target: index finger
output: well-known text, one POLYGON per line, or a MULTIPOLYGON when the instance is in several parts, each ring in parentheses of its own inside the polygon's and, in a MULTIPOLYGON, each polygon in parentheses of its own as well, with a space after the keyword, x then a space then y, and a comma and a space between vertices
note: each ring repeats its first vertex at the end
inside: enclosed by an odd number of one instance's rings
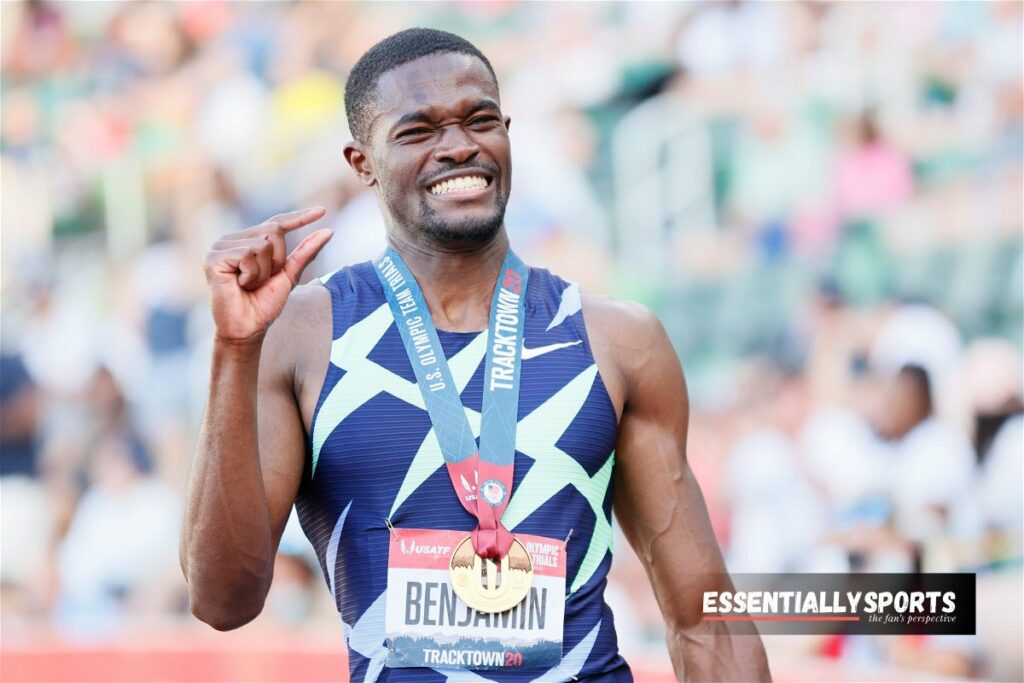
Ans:
POLYGON ((326 212, 325 207, 314 207, 305 209, 276 215, 267 220, 266 223, 274 222, 278 223, 284 232, 289 232, 304 226, 322 217, 326 212))

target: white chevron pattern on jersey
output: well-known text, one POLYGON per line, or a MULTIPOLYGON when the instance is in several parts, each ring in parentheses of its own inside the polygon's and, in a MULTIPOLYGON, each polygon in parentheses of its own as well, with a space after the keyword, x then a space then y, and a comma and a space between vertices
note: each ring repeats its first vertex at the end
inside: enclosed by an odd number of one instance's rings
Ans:
MULTIPOLYGON (((516 449, 536 461, 510 501, 502 519, 511 530, 567 485, 573 486, 586 498, 595 514, 596 522, 582 565, 570 588, 572 594, 592 577, 606 553, 611 550, 612 534, 603 506, 615 458, 612 454, 592 478, 581 465, 556 445, 584 404, 597 375, 597 367, 593 364, 519 422, 517 428, 516 449)), ((317 416, 313 431, 313 465, 314 471, 323 444, 334 429, 363 403, 384 391, 425 411, 422 396, 416 384, 371 361, 368 357, 394 320, 385 304, 353 326, 332 344, 331 362, 346 371, 324 401, 317 416)), ((391 508, 390 517, 419 486, 445 464, 432 428, 423 440, 408 469, 391 508)), ((482 332, 448 361, 457 387, 462 392, 482 360, 485 352, 486 333, 482 332)), ((466 413, 475 438, 479 436, 480 413, 466 407, 466 413)))
MULTIPOLYGON (((517 424, 516 449, 535 461, 512 497, 502 519, 512 530, 566 486, 573 486, 588 502, 596 517, 595 528, 569 594, 575 592, 593 576, 607 552, 611 550, 612 532, 603 508, 614 462, 613 453, 593 477, 575 460, 556 445, 586 401, 597 376, 597 367, 593 363, 517 424)), ((345 419, 367 401, 384 392, 425 411, 421 393, 415 384, 370 360, 370 355, 394 321, 386 302, 332 342, 330 362, 346 373, 330 391, 317 413, 312 436, 312 468, 314 475, 321 451, 328 437, 345 419)), ((341 620, 350 649, 370 660, 364 682, 377 680, 387 657, 384 633, 385 593, 381 593, 352 626, 341 620)), ((444 463, 432 428, 421 443, 393 501, 390 516, 444 463)), ((572 679, 582 670, 600 631, 600 623, 564 657, 561 663, 534 680, 539 683, 572 679)), ((486 332, 482 332, 448 361, 460 394, 483 361, 486 348, 486 332)), ((339 588, 334 583, 337 554, 346 519, 354 500, 339 516, 332 533, 326 556, 329 586, 336 600, 339 588)), ((581 309, 578 285, 574 282, 562 292, 559 308, 547 329, 550 330, 581 309)), ((443 672, 450 681, 484 681, 491 680, 470 672, 443 672)), ((480 412, 465 408, 475 438, 479 436, 480 412)))
POLYGON ((549 331, 560 324, 569 317, 582 309, 580 291, 578 283, 574 282, 570 282, 569 286, 562 291, 558 310, 546 330, 549 331))

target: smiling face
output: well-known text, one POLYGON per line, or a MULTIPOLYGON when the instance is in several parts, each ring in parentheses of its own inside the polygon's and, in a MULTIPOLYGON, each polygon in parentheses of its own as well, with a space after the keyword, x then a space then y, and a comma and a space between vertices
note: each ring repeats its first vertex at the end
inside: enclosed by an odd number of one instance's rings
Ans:
POLYGON ((510 188, 510 149, 506 117, 499 110, 497 86, 484 64, 474 56, 452 53, 436 53, 410 62, 381 75, 377 87, 377 115, 371 120, 369 145, 359 145, 369 156, 370 164, 362 171, 347 149, 349 161, 360 175, 377 186, 392 229, 408 231, 413 239, 425 237, 436 244, 481 244, 490 241, 501 229, 510 188))

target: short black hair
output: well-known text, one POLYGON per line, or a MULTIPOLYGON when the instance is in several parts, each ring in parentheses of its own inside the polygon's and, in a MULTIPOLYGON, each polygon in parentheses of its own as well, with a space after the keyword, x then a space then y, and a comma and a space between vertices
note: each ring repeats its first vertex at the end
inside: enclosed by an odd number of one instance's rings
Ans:
POLYGON ((903 365, 898 374, 912 383, 918 395, 918 398, 921 402, 921 406, 926 415, 931 415, 934 409, 931 382, 928 371, 924 367, 911 363, 903 365))
POLYGON ((369 49, 357 62, 348 76, 345 91, 345 106, 350 132, 357 141, 366 142, 369 137, 369 123, 372 117, 377 85, 380 76, 389 71, 413 60, 436 53, 454 53, 470 55, 480 59, 491 75, 497 88, 497 78, 490 62, 477 47, 460 36, 440 30, 425 28, 412 28, 401 31, 382 40, 369 49))

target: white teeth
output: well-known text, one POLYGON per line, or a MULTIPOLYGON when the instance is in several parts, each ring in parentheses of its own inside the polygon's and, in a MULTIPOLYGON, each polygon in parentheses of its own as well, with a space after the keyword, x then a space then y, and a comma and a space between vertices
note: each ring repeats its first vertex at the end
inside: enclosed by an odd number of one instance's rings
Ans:
POLYGON ((435 195, 445 194, 450 192, 471 190, 483 188, 487 186, 487 180, 480 176, 471 176, 467 177, 460 177, 443 181, 436 184, 430 188, 430 192, 435 195))

